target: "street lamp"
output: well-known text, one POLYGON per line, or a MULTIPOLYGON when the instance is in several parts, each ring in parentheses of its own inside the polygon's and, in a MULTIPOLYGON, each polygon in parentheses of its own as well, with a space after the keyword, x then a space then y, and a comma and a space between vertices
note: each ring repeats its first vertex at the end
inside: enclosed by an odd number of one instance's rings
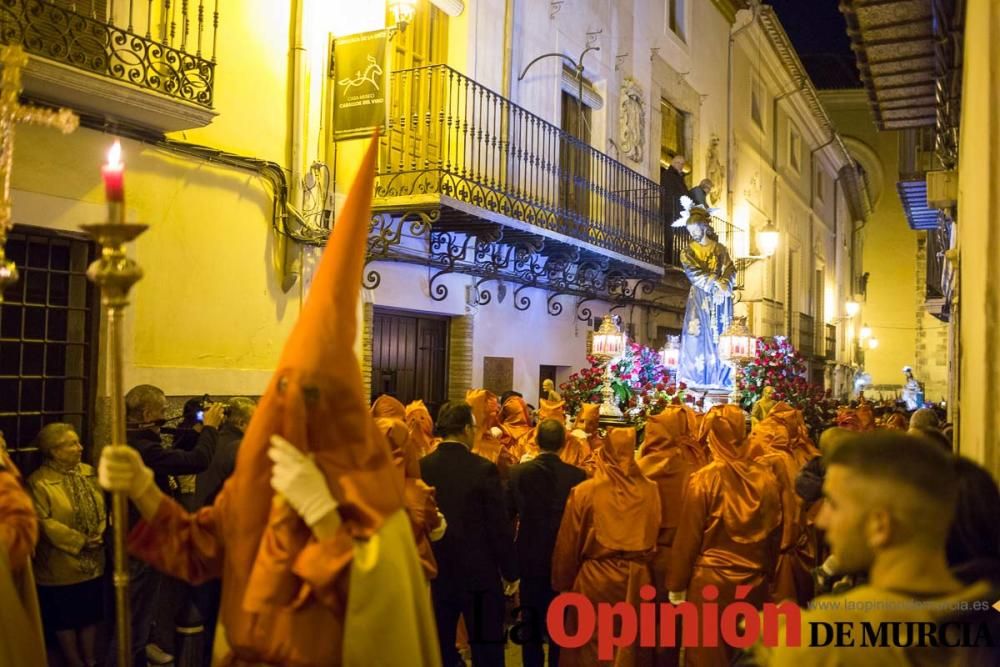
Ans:
POLYGON ((602 390, 603 402, 598 413, 602 416, 617 418, 622 418, 622 413, 613 400, 614 393, 611 384, 611 375, 610 371, 612 360, 620 356, 625 350, 626 336, 615 323, 609 315, 605 315, 600 327, 593 337, 591 355, 597 358, 605 360, 604 379, 602 390))
POLYGON ((871 338, 872 336, 872 331, 870 327, 865 323, 861 328, 859 332, 859 339, 863 342, 871 338))
POLYGON ((759 249, 765 257, 769 257, 773 256, 777 249, 780 239, 780 233, 774 223, 769 221, 766 226, 757 232, 757 244, 759 249))
POLYGON ((879 347, 879 340, 875 337, 871 337, 868 341, 868 347, 873 350, 879 347))
POLYGON ((860 304, 853 300, 848 300, 845 304, 845 311, 847 316, 851 318, 856 316, 860 311, 860 304))

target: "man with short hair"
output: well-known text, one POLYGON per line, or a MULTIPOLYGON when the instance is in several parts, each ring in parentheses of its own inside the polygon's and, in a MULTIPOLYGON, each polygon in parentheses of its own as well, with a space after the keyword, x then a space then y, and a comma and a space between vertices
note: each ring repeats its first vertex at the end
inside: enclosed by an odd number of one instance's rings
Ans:
MULTIPOLYGON (((945 547, 957 500, 958 482, 954 458, 928 441, 899 432, 881 431, 856 436, 840 444, 828 457, 824 489, 825 501, 818 520, 842 572, 869 573, 869 582, 842 595, 818 597, 810 610, 801 612, 802 647, 787 647, 785 632, 780 633, 778 648, 755 647, 755 660, 761 665, 891 666, 966 664, 961 647, 937 646, 938 642, 915 642, 911 648, 874 648, 863 643, 865 621, 875 633, 881 622, 926 623, 938 637, 938 626, 956 608, 985 600, 987 614, 995 598, 989 597, 990 586, 985 581, 966 588, 949 570, 945 547), (848 626, 855 644, 825 648, 809 647, 811 631, 822 624, 848 626)), ((887 624, 881 632, 893 632, 887 624)))
MULTIPOLYGON (((544 660, 543 642, 545 638, 546 615, 549 605, 556 595, 551 586, 551 568, 552 554, 566 502, 572 488, 586 479, 586 473, 580 468, 562 461, 559 454, 566 441, 564 424, 555 419, 546 419, 537 426, 536 440, 540 453, 534 458, 511 468, 508 491, 511 514, 519 518, 519 526, 515 543, 521 577, 521 638, 523 663, 525 667, 542 667, 544 660)), ((559 647, 549 639, 548 665, 558 665, 559 647)))
MULTIPOLYGON (((196 444, 190 451, 164 446, 160 430, 166 419, 167 401, 163 390, 153 385, 143 384, 132 388, 125 395, 127 444, 137 450, 144 464, 153 471, 155 484, 165 494, 177 497, 176 481, 171 478, 175 475, 196 474, 207 469, 215 454, 219 428, 224 416, 222 404, 216 403, 204 411, 203 427, 196 444)), ((129 559, 132 626, 132 652, 136 665, 146 666, 147 658, 145 653, 158 607, 158 600, 163 579, 161 574, 146 563, 135 559, 129 559)), ((158 660, 166 660, 170 657, 152 644, 150 652, 158 660)), ((130 505, 129 526, 135 525, 140 517, 135 507, 130 505)), ((109 654, 114 659, 116 648, 113 640, 109 654)))
POLYGON ((709 206, 709 198, 713 185, 712 180, 705 178, 700 181, 698 185, 694 187, 689 191, 688 195, 695 204, 708 208, 709 206))
MULTIPOLYGON (((439 509, 448 522, 448 529, 442 539, 431 544, 438 566, 438 575, 431 583, 431 594, 437 625, 442 664, 451 667, 460 661, 455 645, 457 623, 460 615, 465 618, 474 667, 502 667, 504 663, 504 582, 515 582, 518 578, 516 557, 497 466, 487 459, 471 452, 477 437, 477 427, 471 406, 462 400, 442 405, 435 428, 443 440, 434 451, 419 461, 423 481, 434 488, 439 509)), ((517 587, 512 583, 506 586, 511 591, 517 587)))

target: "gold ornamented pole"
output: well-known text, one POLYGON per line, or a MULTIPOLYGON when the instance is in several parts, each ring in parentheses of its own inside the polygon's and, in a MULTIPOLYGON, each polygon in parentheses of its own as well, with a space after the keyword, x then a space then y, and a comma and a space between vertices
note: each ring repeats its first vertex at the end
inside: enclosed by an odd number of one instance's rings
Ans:
POLYGON ((29 59, 19 44, 0 46, 0 65, 2 69, 0 76, 0 302, 2 302, 4 288, 18 280, 18 271, 13 262, 6 259, 5 244, 12 224, 10 182, 13 158, 15 128, 18 123, 37 124, 56 128, 67 134, 75 130, 79 123, 78 116, 66 109, 61 109, 57 112, 18 103, 22 89, 21 72, 29 59))
MULTIPOLYGON (((82 225, 82 229, 101 245, 101 257, 88 266, 87 277, 101 288, 102 305, 106 312, 108 352, 106 359, 111 429, 109 446, 126 446, 126 428, 124 406, 123 370, 124 362, 122 338, 125 312, 131 287, 142 278, 143 272, 136 262, 126 256, 125 245, 134 240, 147 229, 147 225, 125 223, 125 209, 122 183, 123 167, 118 160, 121 148, 116 144, 103 171, 108 201, 108 222, 82 225)), ((114 564, 113 582, 116 602, 116 625, 117 659, 119 667, 129 667, 132 661, 131 650, 131 623, 128 564, 126 548, 128 498, 126 492, 114 492, 112 496, 112 517, 114 564)))

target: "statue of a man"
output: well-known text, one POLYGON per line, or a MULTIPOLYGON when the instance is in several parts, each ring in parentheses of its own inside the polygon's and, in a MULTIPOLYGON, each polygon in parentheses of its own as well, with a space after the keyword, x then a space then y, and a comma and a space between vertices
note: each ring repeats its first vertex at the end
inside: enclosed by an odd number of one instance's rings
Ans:
POLYGON ((718 353, 718 338, 729 325, 733 316, 733 292, 735 285, 736 269, 724 245, 718 242, 710 224, 711 210, 693 205, 689 198, 683 197, 681 201, 686 209, 672 226, 676 227, 685 226, 691 238, 689 245, 681 254, 682 267, 691 284, 683 325, 681 351, 678 377, 689 385, 698 388, 730 388, 732 383, 730 368, 720 360, 718 353))
POLYGON ((773 399, 774 388, 768 385, 764 387, 761 397, 753 406, 751 413, 752 426, 755 426, 766 417, 777 402, 773 399))

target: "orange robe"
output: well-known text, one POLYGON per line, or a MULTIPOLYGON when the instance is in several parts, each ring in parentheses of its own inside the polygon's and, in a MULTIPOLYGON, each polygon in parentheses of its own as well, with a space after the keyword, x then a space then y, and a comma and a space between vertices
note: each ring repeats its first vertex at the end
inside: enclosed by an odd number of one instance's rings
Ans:
MULTIPOLYGON (((702 422, 702 438, 707 439, 714 461, 690 475, 684 497, 679 525, 674 539, 667 579, 667 590, 675 592, 686 591, 687 600, 695 604, 704 603, 703 588, 708 585, 716 586, 719 592, 716 602, 720 610, 734 600, 737 585, 751 585, 751 593, 745 600, 759 607, 767 600, 770 575, 780 537, 781 507, 776 480, 767 468, 747 458, 744 413, 735 404, 712 407, 702 422)), ((717 647, 689 647, 685 649, 685 666, 690 667, 727 667, 735 654, 735 649, 722 645, 717 647)))
POLYGON ((500 417, 500 428, 502 432, 500 439, 502 450, 498 458, 503 460, 503 464, 505 468, 518 463, 523 455, 521 442, 534 430, 531 424, 531 417, 524 399, 519 396, 511 396, 503 404, 500 417))
POLYGON ((435 498, 434 489, 421 480, 417 448, 410 435, 409 429, 403 421, 390 418, 378 418, 376 424, 386 437, 397 469, 403 478, 404 488, 404 505, 411 524, 421 565, 428 580, 435 578, 438 572, 438 566, 432 550, 430 534, 442 524, 435 498))
POLYGON ((807 561, 807 555, 799 552, 800 540, 806 531, 804 503, 795 491, 794 484, 801 466, 797 461, 793 453, 791 429, 796 429, 795 410, 783 402, 778 402, 765 419, 754 427, 751 438, 764 452, 754 459, 768 468, 776 478, 782 506, 782 532, 778 556, 775 564, 772 595, 777 602, 789 599, 804 607, 813 594, 814 588, 810 570, 816 565, 807 561))
MULTIPOLYGON (((635 430, 631 428, 612 429, 608 444, 596 455, 594 477, 574 487, 569 496, 555 545, 552 563, 552 587, 559 592, 571 591, 584 595, 594 604, 627 602, 636 606, 641 602, 639 591, 642 586, 652 584, 650 562, 654 554, 660 522, 660 507, 656 485, 642 475, 634 460, 635 430)), ((577 649, 561 648, 559 664, 563 667, 590 667, 598 665, 596 635, 591 642, 577 649)), ((652 650, 634 646, 619 648, 615 653, 613 664, 617 667, 652 665, 652 650)), ((576 620, 571 610, 566 629, 574 633, 576 620)))
POLYGON ((637 464, 644 475, 658 485, 661 508, 661 522, 657 540, 657 554, 652 564, 657 590, 665 591, 665 583, 671 548, 680 518, 681 506, 689 475, 707 464, 702 449, 691 432, 687 413, 692 411, 685 406, 668 406, 663 412, 649 418, 646 425, 646 438, 641 448, 637 464))
POLYGON ((22 485, 19 471, 6 454, 0 433, 0 667, 17 667, 46 664, 45 644, 31 565, 31 555, 38 540, 38 524, 33 501, 22 485))
POLYGON ((496 464, 502 479, 506 479, 509 467, 517 462, 511 453, 505 449, 501 440, 503 432, 500 428, 499 416, 500 408, 497 397, 490 391, 483 389, 476 389, 467 391, 466 400, 471 407, 476 423, 476 432, 474 445, 472 451, 496 464))
MULTIPOLYGON (((658 592, 658 602, 666 602, 666 578, 671 556, 671 549, 680 519, 683 496, 689 475, 707 464, 702 447, 697 441, 691 429, 695 422, 692 411, 688 407, 671 405, 658 414, 650 417, 646 424, 646 434, 637 463, 643 474, 658 485, 661 510, 661 521, 657 539, 657 548, 652 564, 654 583, 658 592)), ((677 647, 657 647, 655 664, 659 667, 673 667, 679 663, 679 651, 677 647)))

